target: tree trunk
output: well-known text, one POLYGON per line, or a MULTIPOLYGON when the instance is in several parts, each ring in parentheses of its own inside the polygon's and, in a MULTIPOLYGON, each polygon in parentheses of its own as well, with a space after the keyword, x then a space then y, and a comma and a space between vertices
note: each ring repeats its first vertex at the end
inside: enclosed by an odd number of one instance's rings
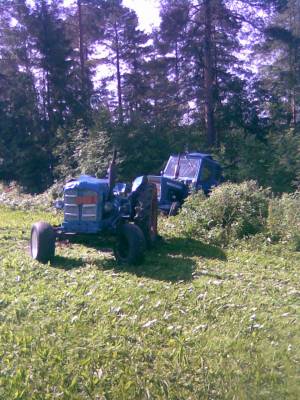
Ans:
POLYGON ((213 87, 213 77, 212 42, 212 19, 211 0, 204 0, 205 31, 204 40, 204 95, 205 101, 204 112, 206 132, 207 138, 207 142, 209 146, 213 146, 216 140, 216 136, 214 120, 214 110, 213 87))
POLYGON ((296 100, 296 93, 295 88, 292 89, 291 98, 291 105, 292 123, 293 127, 295 127, 297 123, 297 117, 296 100))
POLYGON ((176 39, 175 48, 175 77, 176 89, 176 93, 175 98, 176 96, 176 101, 179 102, 180 94, 180 89, 179 74, 179 53, 178 42, 176 39))
POLYGON ((120 62, 120 55, 119 40, 119 36, 118 31, 116 25, 115 27, 115 31, 116 51, 116 60, 117 80, 117 86, 118 106, 118 121, 121 126, 123 123, 123 114, 122 95, 121 77, 120 62))
POLYGON ((293 86, 291 92, 291 105, 292 121, 293 127, 296 127, 297 123, 297 102, 296 89, 298 85, 297 85, 299 81, 299 76, 297 72, 297 65, 299 65, 299 61, 297 58, 298 47, 294 46, 296 47, 292 49, 293 51, 293 58, 292 56, 293 61, 291 67, 291 72, 293 79, 293 86))
POLYGON ((79 39, 79 49, 80 63, 81 79, 82 95, 84 98, 85 86, 85 62, 84 53, 83 34, 82 13, 82 5, 81 0, 77 0, 78 18, 79 39))

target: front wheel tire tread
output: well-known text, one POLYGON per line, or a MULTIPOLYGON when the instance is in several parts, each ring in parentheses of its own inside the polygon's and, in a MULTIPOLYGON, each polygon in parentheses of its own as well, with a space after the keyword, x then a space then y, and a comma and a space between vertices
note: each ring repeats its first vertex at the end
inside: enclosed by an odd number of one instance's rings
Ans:
POLYGON ((55 232, 52 226, 45 222, 38 222, 33 225, 31 230, 30 249, 32 258, 42 263, 47 263, 53 260, 55 253, 55 232))

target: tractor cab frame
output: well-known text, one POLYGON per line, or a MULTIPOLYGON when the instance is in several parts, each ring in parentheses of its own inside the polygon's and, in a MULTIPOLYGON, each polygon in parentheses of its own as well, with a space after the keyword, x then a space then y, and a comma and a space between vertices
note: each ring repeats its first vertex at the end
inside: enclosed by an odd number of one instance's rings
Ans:
POLYGON ((211 155, 198 152, 191 152, 182 154, 172 155, 170 156, 165 168, 162 172, 161 176, 149 175, 148 180, 156 185, 158 196, 158 206, 161 211, 172 215, 177 212, 186 197, 193 191, 202 190, 206 195, 210 192, 211 188, 220 184, 222 180, 222 170, 220 165, 211 155))

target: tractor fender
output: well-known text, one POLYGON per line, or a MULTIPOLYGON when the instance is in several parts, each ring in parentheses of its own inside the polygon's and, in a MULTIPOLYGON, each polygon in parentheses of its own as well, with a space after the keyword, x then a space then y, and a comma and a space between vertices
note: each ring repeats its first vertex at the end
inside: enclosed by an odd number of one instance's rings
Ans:
POLYGON ((137 191, 139 188, 147 183, 148 183, 148 177, 145 175, 135 178, 132 184, 132 193, 137 191))

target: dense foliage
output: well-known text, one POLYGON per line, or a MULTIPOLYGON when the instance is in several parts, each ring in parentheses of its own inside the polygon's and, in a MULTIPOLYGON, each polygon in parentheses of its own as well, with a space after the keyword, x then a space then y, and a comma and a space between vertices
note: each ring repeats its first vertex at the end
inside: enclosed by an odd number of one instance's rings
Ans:
POLYGON ((300 2, 295 0, 244 1, 202 0, 161 0, 161 24, 150 33, 145 32, 139 27, 136 12, 124 6, 121 0, 78 0, 66 3, 60 0, 18 1, 0 0, 0 179, 7 182, 16 181, 28 191, 37 192, 46 188, 55 181, 80 172, 104 175, 113 145, 117 148, 121 157, 120 173, 125 180, 141 173, 159 172, 169 153, 189 149, 212 152, 223 163, 225 177, 235 181, 254 179, 277 192, 292 191, 299 185, 300 35, 300 2))
POLYGON ((175 230, 178 234, 180 232, 186 236, 201 239, 207 242, 219 245, 225 245, 238 239, 264 231, 268 214, 268 205, 270 194, 269 190, 260 188, 255 181, 250 181, 239 184, 227 183, 213 189, 209 197, 204 196, 202 193, 197 193, 189 197, 184 204, 180 213, 171 224, 174 224, 175 230))
POLYGON ((297 192, 275 197, 271 195, 270 190, 259 187, 255 181, 246 181, 239 184, 227 183, 213 189, 209 197, 200 192, 193 194, 186 200, 178 216, 169 219, 166 224, 173 235, 199 240, 219 246, 235 245, 237 240, 260 234, 261 240, 273 243, 280 241, 297 250, 300 250, 300 194, 297 192))
POLYGON ((280 240, 286 243, 292 243, 296 250, 300 250, 300 192, 296 192, 291 194, 283 194, 281 198, 276 198, 271 200, 269 206, 268 218, 267 223, 268 231, 272 239, 276 241, 280 240))

